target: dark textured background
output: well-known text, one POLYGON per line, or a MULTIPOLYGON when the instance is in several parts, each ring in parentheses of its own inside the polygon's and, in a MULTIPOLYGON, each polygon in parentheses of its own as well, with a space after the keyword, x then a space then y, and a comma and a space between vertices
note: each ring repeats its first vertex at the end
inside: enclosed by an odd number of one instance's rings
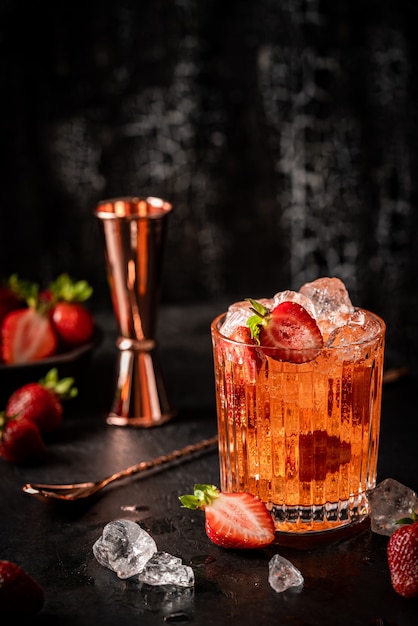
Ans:
POLYGON ((394 364, 416 366, 417 339, 418 161, 418 50, 415 36, 418 8, 414 0, 280 0, 142 0, 41 3, 6 0, 0 2, 1 141, 2 157, 0 196, 0 275, 15 273, 44 283, 63 271, 90 281, 95 289, 92 307, 110 308, 99 230, 92 213, 97 200, 118 195, 160 195, 175 204, 169 225, 162 296, 163 303, 224 300, 269 295, 323 275, 334 275, 344 279, 355 303, 381 313, 388 325, 388 355, 394 364))

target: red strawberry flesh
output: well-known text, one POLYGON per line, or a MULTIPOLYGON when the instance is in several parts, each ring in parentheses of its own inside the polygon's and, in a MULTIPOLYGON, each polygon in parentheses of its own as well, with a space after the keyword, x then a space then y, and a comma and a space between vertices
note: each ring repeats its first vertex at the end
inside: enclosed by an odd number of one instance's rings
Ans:
POLYGON ((271 515, 261 500, 248 492, 226 493, 220 492, 214 485, 194 485, 194 495, 180 497, 183 506, 187 508, 205 510, 205 528, 207 535, 212 542, 224 548, 239 549, 248 549, 261 548, 271 544, 275 538, 274 525, 271 515))
POLYGON ((4 361, 8 364, 18 364, 36 361, 54 354, 57 346, 57 340, 49 318, 33 308, 27 308, 14 311, 8 314, 3 322, 2 329, 2 348, 4 361))
POLYGON ((219 498, 215 499, 210 507, 206 509, 206 517, 205 526, 208 537, 215 543, 225 548, 254 548, 261 547, 271 544, 274 538, 273 520, 262 502, 250 494, 242 492, 240 493, 222 494, 219 498))
POLYGON ((254 313, 247 322, 253 336, 267 355, 276 360, 298 363, 308 362, 316 358, 323 345, 323 339, 319 328, 315 320, 300 304, 290 301, 283 302, 274 307, 271 311, 256 301, 250 300, 254 313))

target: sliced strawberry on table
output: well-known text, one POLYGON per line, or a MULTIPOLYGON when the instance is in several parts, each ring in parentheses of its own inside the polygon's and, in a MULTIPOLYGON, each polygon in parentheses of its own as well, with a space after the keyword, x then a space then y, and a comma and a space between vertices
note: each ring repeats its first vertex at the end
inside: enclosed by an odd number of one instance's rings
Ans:
POLYGON ((396 529, 389 539, 387 547, 387 553, 391 582, 394 590, 403 597, 408 598, 418 597, 418 515, 413 511, 411 519, 402 519, 398 523, 403 525, 396 529))
POLYGON ((40 584, 21 567, 16 563, 6 560, 0 560, 0 614, 8 616, 29 616, 37 614, 43 608, 45 599, 44 591, 40 584))
POLYGON ((56 430, 62 421, 63 409, 62 402, 76 396, 78 391, 74 384, 74 378, 66 377, 59 379, 57 369, 53 368, 46 373, 45 377, 36 382, 27 383, 14 391, 9 398, 6 405, 5 412, 6 418, 14 417, 19 420, 24 419, 28 419, 36 423, 42 433, 48 433, 56 430))
POLYGON ((41 433, 36 423, 27 419, 6 419, 3 412, 0 416, 0 456, 8 462, 22 463, 39 460, 45 455, 46 449, 41 433))
POLYGON ((316 321, 300 304, 290 301, 281 302, 271 310, 255 300, 249 299, 254 314, 246 321, 252 336, 261 348, 269 348, 264 352, 275 360, 297 363, 309 362, 317 357, 323 345, 323 339, 316 321))
POLYGON ((206 534, 212 542, 224 548, 241 549, 251 549, 264 547, 271 544, 275 538, 274 525, 271 515, 262 501, 257 497, 246 492, 228 493, 223 493, 215 485, 201 484, 195 484, 193 495, 184 495, 179 498, 183 507, 196 510, 203 510, 205 514, 205 526, 206 534))

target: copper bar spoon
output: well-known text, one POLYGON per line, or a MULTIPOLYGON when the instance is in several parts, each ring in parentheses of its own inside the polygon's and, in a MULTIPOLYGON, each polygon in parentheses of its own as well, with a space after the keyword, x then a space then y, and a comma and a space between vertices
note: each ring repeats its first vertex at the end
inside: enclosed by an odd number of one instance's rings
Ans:
POLYGON ((217 444, 217 435, 194 444, 190 444, 179 450, 175 450, 167 454, 159 456, 152 460, 142 462, 115 473, 103 479, 96 482, 89 482, 57 485, 34 483, 27 483, 21 489, 28 494, 47 499, 54 499, 72 501, 89 497, 98 492, 109 484, 118 480, 162 466, 174 461, 211 448, 217 444))

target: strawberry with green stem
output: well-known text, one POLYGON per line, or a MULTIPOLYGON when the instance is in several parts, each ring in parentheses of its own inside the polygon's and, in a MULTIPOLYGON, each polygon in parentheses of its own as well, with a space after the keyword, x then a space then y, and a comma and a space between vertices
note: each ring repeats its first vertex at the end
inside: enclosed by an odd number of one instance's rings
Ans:
POLYGON ((290 301, 281 302, 271 310, 259 302, 253 299, 248 299, 251 304, 252 315, 246 320, 251 333, 251 336, 267 355, 276 360, 297 363, 303 363, 315 359, 323 345, 323 339, 316 321, 300 304, 290 301))
POLYGON ((49 287, 43 295, 44 299, 49 301, 50 311, 50 318, 54 329, 61 343, 66 347, 73 347, 87 342, 92 338, 94 331, 94 319, 92 313, 84 304, 91 296, 94 291, 86 280, 75 281, 67 274, 61 274, 49 287))
POLYGON ((387 555, 392 587, 401 596, 407 598, 418 597, 418 516, 416 512, 412 511, 411 518, 404 518, 398 521, 400 527, 396 529, 389 539, 387 547, 387 555))
POLYGON ((205 526, 206 534, 212 542, 224 548, 243 549, 261 548, 271 544, 275 537, 273 520, 264 503, 257 497, 247 492, 225 493, 221 492, 216 486, 207 484, 195 484, 193 494, 180 496, 181 506, 194 510, 203 510, 205 514, 205 526))
POLYGON ((52 368, 45 376, 37 382, 31 382, 24 385, 14 391, 10 396, 6 404, 5 413, 6 418, 14 418, 17 420, 29 420, 35 423, 42 433, 50 433, 57 429, 62 420, 63 410, 63 401, 73 398, 77 395, 78 391, 74 384, 74 378, 70 377, 59 378, 57 368, 52 368))

